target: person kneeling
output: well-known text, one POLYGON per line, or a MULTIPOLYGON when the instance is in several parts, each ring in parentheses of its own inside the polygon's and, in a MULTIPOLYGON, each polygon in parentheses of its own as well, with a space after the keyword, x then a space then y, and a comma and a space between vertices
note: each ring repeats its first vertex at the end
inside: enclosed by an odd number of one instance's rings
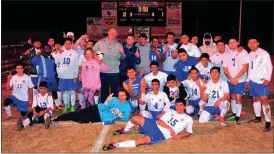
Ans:
POLYGON ((143 128, 145 133, 145 137, 134 140, 130 140, 118 143, 112 143, 104 145, 103 148, 104 151, 109 150, 116 148, 130 148, 146 144, 151 144, 158 143, 171 138, 176 140, 181 138, 190 136, 192 132, 193 119, 191 117, 184 113, 186 102, 187 101, 181 98, 176 99, 176 112, 172 109, 169 110, 164 114, 157 120, 155 120, 141 116, 133 116, 128 123, 127 123, 125 128, 120 129, 113 132, 114 135, 118 135, 126 133, 130 131, 134 126, 136 124, 143 128), (184 129, 186 131, 182 133, 181 133, 184 129))
POLYGON ((33 98, 33 102, 32 107, 33 111, 29 112, 27 115, 27 119, 25 119, 19 118, 18 123, 18 130, 22 130, 25 127, 29 125, 31 126, 35 123, 43 123, 45 124, 45 128, 48 129, 50 126, 50 120, 52 115, 53 105, 53 97, 47 93, 47 83, 45 82, 40 82, 39 89, 40 93, 36 94, 33 98))

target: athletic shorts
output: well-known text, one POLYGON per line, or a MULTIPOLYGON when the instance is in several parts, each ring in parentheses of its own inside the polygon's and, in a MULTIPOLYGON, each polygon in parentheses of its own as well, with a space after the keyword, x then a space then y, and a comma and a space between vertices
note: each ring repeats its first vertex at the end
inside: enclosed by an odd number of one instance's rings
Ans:
POLYGON ((228 83, 230 94, 236 94, 245 95, 245 87, 246 83, 244 82, 239 83, 236 85, 234 85, 228 81, 227 80, 228 83))
POLYGON ((199 105, 200 99, 196 100, 189 100, 189 105, 193 107, 193 108, 197 108, 199 105))
POLYGON ((74 79, 61 79, 60 77, 59 82, 59 89, 60 91, 64 91, 75 90, 76 88, 76 83, 74 83, 74 79))
POLYGON ((161 111, 149 111, 147 112, 151 113, 153 119, 156 120, 157 120, 157 116, 163 112, 161 111))
POLYGON ((150 144, 153 144, 161 142, 165 140, 165 137, 164 136, 158 127, 156 121, 152 119, 146 118, 145 117, 144 123, 143 130, 144 128, 144 133, 145 135, 150 137, 151 141, 150 144))
POLYGON ((21 112, 28 112, 28 101, 22 101, 18 99, 13 95, 7 97, 13 101, 13 103, 9 105, 12 107, 15 107, 16 106, 18 111, 21 112))
POLYGON ((213 106, 206 106, 204 109, 204 111, 206 111, 212 115, 219 114, 220 114, 220 110, 218 106, 217 108, 213 106))
POLYGON ((259 84, 254 82, 250 80, 249 91, 249 96, 253 97, 268 96, 269 92, 269 85, 265 87, 263 84, 259 84))

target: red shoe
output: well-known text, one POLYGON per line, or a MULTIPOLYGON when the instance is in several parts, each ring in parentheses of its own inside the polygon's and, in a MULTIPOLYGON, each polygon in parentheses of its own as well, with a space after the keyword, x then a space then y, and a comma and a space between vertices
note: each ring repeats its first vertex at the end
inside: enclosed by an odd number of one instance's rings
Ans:
POLYGON ((217 114, 214 115, 214 116, 216 120, 218 120, 220 116, 217 114))
POLYGON ((12 119, 12 115, 7 115, 7 113, 4 117, 5 120, 9 120, 12 119))
POLYGON ((241 111, 241 115, 247 115, 247 112, 243 111, 241 111))

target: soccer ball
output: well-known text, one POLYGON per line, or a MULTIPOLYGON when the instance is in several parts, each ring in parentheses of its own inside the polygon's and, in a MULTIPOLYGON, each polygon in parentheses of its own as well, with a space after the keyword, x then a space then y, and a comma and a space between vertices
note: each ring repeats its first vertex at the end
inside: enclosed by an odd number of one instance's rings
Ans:
POLYGON ((97 51, 96 54, 99 58, 100 62, 102 59, 103 61, 104 55, 105 54, 99 51, 97 51))

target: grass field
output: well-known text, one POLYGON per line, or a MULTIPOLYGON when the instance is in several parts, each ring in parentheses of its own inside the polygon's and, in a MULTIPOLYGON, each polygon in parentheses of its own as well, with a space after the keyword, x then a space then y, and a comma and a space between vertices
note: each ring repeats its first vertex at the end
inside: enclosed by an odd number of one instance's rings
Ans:
MULTIPOLYGON (((26 128, 22 131, 17 131, 16 126, 16 122, 19 115, 15 109, 12 109, 13 119, 6 121, 3 120, 4 113, 3 102, 4 98, 11 93, 2 89, 2 152, 92 152, 102 152, 102 145, 114 141, 122 141, 141 137, 143 136, 137 133, 137 126, 130 133, 119 136, 113 136, 112 133, 115 130, 124 126, 124 124, 120 123, 108 126, 104 126, 100 123, 92 124, 80 124, 69 122, 55 123, 51 125, 50 129, 44 129, 44 125, 41 124, 26 128), (107 134, 102 136, 102 132, 107 134)), ((272 125, 272 131, 267 133, 262 132, 265 123, 253 124, 244 123, 248 120, 253 119, 254 115, 251 99, 247 97, 244 98, 243 110, 249 113, 245 116, 241 116, 241 120, 244 122, 240 125, 237 125, 233 122, 229 122, 225 128, 218 123, 213 121, 207 124, 200 124, 195 121, 193 128, 193 133, 190 137, 178 140, 169 140, 158 144, 141 146, 136 148, 120 149, 115 149, 108 152, 261 152, 273 152, 273 100, 273 94, 271 95, 272 125)))

